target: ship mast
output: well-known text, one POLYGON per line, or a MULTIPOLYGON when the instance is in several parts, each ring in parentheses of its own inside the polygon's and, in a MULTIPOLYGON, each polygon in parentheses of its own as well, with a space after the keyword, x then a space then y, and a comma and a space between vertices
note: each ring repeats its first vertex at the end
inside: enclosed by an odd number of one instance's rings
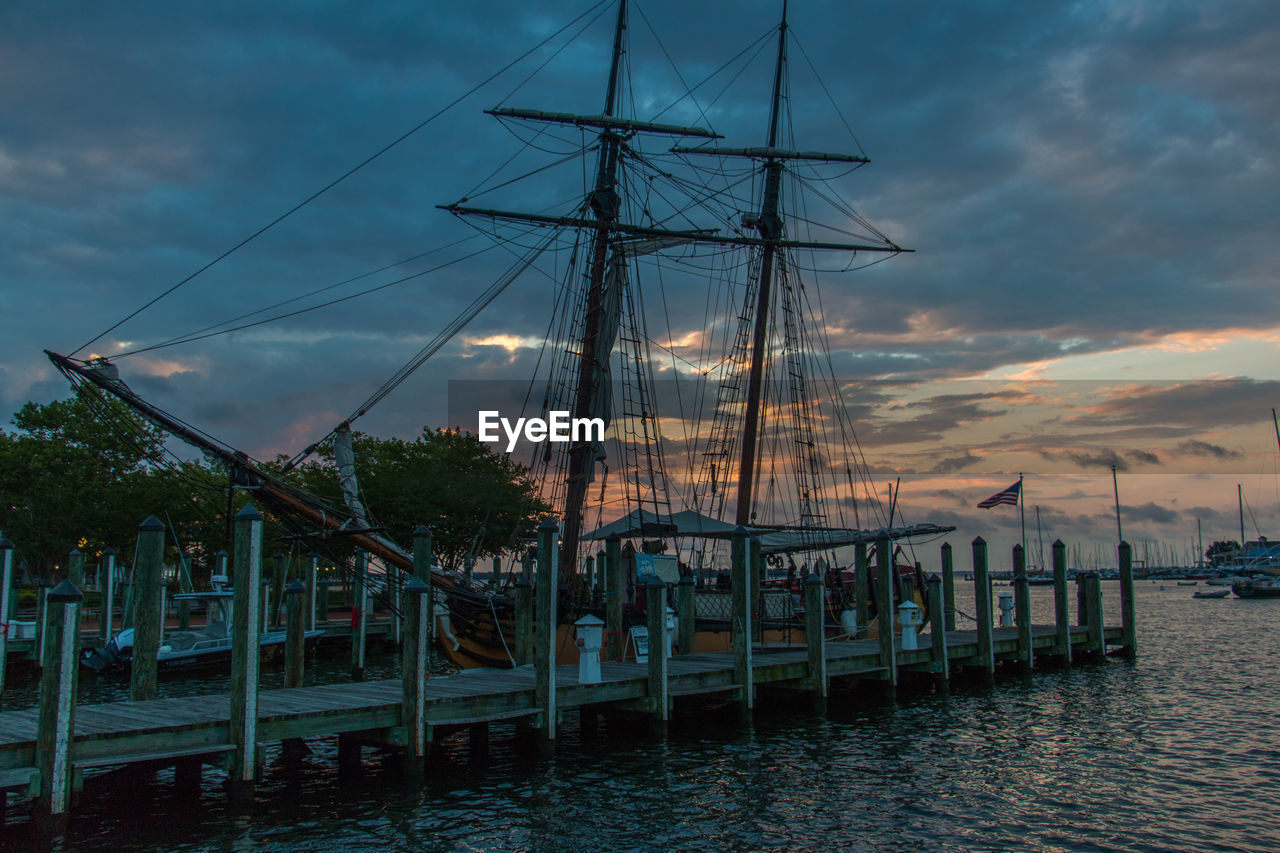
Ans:
MULTIPOLYGON (((776 156, 769 156, 764 163, 764 194, 756 228, 763 242, 746 401, 745 418, 739 466, 736 524, 745 526, 752 522, 752 493, 755 474, 756 445, 761 418, 760 403, 765 350, 767 345, 771 291, 774 264, 782 234, 782 222, 779 212, 783 160, 776 156)), ((785 4, 779 29, 778 48, 766 145, 770 151, 776 151, 781 109, 782 80, 786 58, 787 21, 785 4)))
MULTIPOLYGON (((600 133, 600 152, 596 183, 587 201, 598 223, 593 236, 585 321, 581 346, 573 417, 588 418, 595 410, 597 397, 609 391, 599 386, 610 352, 597 353, 597 341, 599 337, 607 267, 610 262, 609 249, 611 227, 618 219, 620 200, 616 187, 621 136, 606 126, 600 133)), ((560 576, 567 577, 573 573, 582 522, 582 507, 590 480, 592 444, 586 440, 570 445, 559 563, 560 576)), ((611 64, 603 113, 604 118, 613 117, 617 106, 618 84, 626 23, 627 1, 620 0, 615 32, 611 64)))

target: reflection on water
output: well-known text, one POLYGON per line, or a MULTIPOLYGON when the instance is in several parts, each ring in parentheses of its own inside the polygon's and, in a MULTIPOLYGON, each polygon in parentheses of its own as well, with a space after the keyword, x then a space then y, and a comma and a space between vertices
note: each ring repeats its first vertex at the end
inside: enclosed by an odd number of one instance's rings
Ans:
MULTIPOLYGON (((837 699, 826 715, 814 715, 799 704, 771 708, 743 727, 725 709, 677 718, 666 741, 652 740, 619 724, 603 724, 594 738, 580 732, 571 716, 553 757, 513 738, 511 727, 494 727, 487 758, 472 759, 465 734, 444 740, 420 789, 401 782, 395 763, 366 750, 365 773, 354 779, 338 777, 335 741, 315 740, 309 757, 288 760, 273 751, 254 802, 237 807, 222 794, 218 772, 207 770, 200 802, 175 795, 170 770, 147 779, 98 785, 75 811, 68 847, 140 850, 378 849, 383 851, 520 849, 593 850, 695 849, 1004 850, 1280 850, 1275 817, 1280 800, 1280 666, 1273 637, 1280 622, 1280 601, 1193 600, 1191 589, 1138 583, 1140 659, 1001 679, 994 689, 957 685, 947 697, 906 691, 895 704, 837 699)), ((311 665, 310 679, 339 680, 347 663, 336 655, 311 665)), ((217 686, 217 680, 184 679, 166 684, 169 695, 217 686)), ((1032 589, 1038 621, 1051 619, 1051 589, 1032 589)), ((14 846, 30 843, 21 824, 0 839, 14 846)), ((121 686, 86 684, 86 696, 102 699, 121 686)), ((1107 583, 1107 612, 1118 613, 1115 584, 1107 583)), ((24 823, 24 803, 10 805, 9 820, 24 823)), ((4 695, 7 703, 30 686, 19 685, 4 695)), ((279 683, 279 672, 268 671, 263 684, 279 683)))

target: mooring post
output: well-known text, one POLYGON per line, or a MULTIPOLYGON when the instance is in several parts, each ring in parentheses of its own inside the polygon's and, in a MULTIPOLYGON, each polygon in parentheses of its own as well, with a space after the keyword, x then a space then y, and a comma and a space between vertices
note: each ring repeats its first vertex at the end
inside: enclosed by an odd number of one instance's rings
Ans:
POLYGON ((298 580, 294 580, 287 585, 285 599, 286 618, 285 622, 286 632, 285 649, 286 659, 284 688, 302 687, 305 661, 305 629, 302 610, 306 591, 305 585, 298 580))
MULTIPOLYGON (((0 697, 2 697, 5 683, 5 671, 7 667, 7 641, 9 632, 7 626, 12 621, 9 615, 12 590, 14 544, 6 538, 0 535, 0 621, 6 622, 6 629, 0 631, 0 697)), ((1 700, 0 707, 4 707, 1 700)))
POLYGON ((606 632, 607 654, 609 660, 621 661, 624 653, 623 608, 625 593, 625 577, 621 557, 621 539, 615 531, 606 537, 606 632))
POLYGON ((43 668, 45 647, 45 626, 47 607, 47 595, 50 587, 48 581, 42 578, 37 582, 36 593, 36 613, 35 636, 33 640, 33 647, 38 665, 43 668))
POLYGON ((356 552, 353 586, 354 605, 352 622, 351 677, 353 681, 363 681, 365 672, 366 640, 368 621, 368 609, 370 601, 368 590, 368 555, 362 548, 356 552))
POLYGON ((855 553, 854 592, 856 617, 859 635, 864 634, 870 622, 871 570, 867 558, 867 547, 865 542, 856 542, 855 547, 855 553))
POLYGON ((538 527, 538 544, 535 629, 536 644, 535 663, 536 676, 535 693, 537 704, 543 715, 542 737, 546 741, 554 741, 556 737, 557 714, 556 695, 556 649, 558 570, 556 556, 557 552, 558 524, 549 517, 538 527))
POLYGON ((415 575, 409 579, 404 588, 405 616, 404 636, 402 648, 402 716, 406 731, 405 761, 406 769, 414 773, 421 773, 427 746, 425 715, 426 681, 428 649, 428 627, 431 617, 432 604, 429 585, 415 575))
POLYGON ((731 624, 731 641, 734 659, 734 681, 741 693, 741 710, 749 714, 754 707, 754 690, 752 662, 751 607, 750 596, 751 591, 748 535, 745 527, 739 525, 733 530, 731 552, 731 593, 732 601, 731 624))
POLYGON ((807 679, 812 686, 815 709, 820 710, 825 704, 828 693, 828 680, 825 653, 825 589, 823 579, 817 572, 810 572, 804 581, 805 624, 807 655, 807 679))
POLYGON ((515 616, 514 626, 515 634, 514 658, 516 666, 523 666, 532 662, 534 653, 533 610, 533 586, 528 579, 521 575, 514 582, 515 616))
POLYGON ((280 627, 282 619, 282 611, 284 606, 287 565, 287 556, 281 552, 276 552, 273 556, 271 580, 271 588, 272 594, 269 600, 269 627, 280 627))
POLYGON ((1077 626, 1087 626, 1087 592, 1085 580, 1086 573, 1077 570, 1076 581, 1077 615, 1077 626))
POLYGON ((1125 657, 1132 659, 1136 656, 1136 624, 1132 562, 1132 550, 1129 543, 1122 541, 1118 547, 1118 553, 1122 630, 1121 643, 1125 657))
MULTIPOLYGON (((501 559, 499 555, 492 558, 492 568, 490 582, 490 586, 492 590, 496 591, 500 589, 502 585, 501 580, 501 559)), ((590 569, 590 560, 588 559, 587 581, 589 587, 591 574, 590 569)))
POLYGON ((436 635, 433 612, 434 604, 432 589, 433 580, 431 570, 431 564, 433 560, 432 547, 432 535, 429 528, 422 524, 418 524, 413 533, 413 574, 428 588, 421 594, 426 603, 426 643, 424 650, 426 665, 430 670, 432 638, 436 635))
POLYGON ((651 719, 651 728, 656 733, 664 733, 669 716, 670 697, 668 687, 668 673, 669 665, 664 638, 666 630, 666 585, 657 575, 649 576, 646 586, 646 612, 649 641, 648 668, 648 694, 653 704, 653 715, 651 719))
MULTIPOLYGON (((194 592, 191 583, 190 559, 188 554, 180 551, 178 557, 180 563, 179 576, 179 592, 185 593, 194 592)), ((190 599, 183 598, 177 601, 178 621, 177 629, 185 631, 190 629, 190 599)))
POLYGON ((531 549, 526 548, 521 555, 521 572, 532 588, 533 582, 534 554, 531 549))
POLYGON ((944 616, 943 624, 945 631, 956 631, 955 584, 952 547, 947 541, 941 547, 942 592, 943 596, 944 616))
MULTIPOLYGON (((593 599, 597 599, 603 596, 607 583, 606 577, 607 571, 607 558, 604 549, 599 549, 595 557, 595 573, 592 585, 593 599)), ((595 604, 599 606, 601 601, 595 600, 595 604)))
POLYGON ((68 557, 67 579, 79 590, 83 588, 84 584, 84 554, 77 548, 70 551, 68 557))
POLYGON ((260 615, 261 613, 260 633, 268 633, 271 629, 270 623, 272 610, 271 603, 273 599, 270 577, 265 575, 261 578, 260 615))
POLYGON ((1014 570, 1015 621, 1018 637, 1018 661, 1021 668, 1028 671, 1033 665, 1033 653, 1029 583, 1026 572, 1025 551, 1021 544, 1014 544, 1012 556, 1014 570))
POLYGON ((262 564, 262 514, 250 503, 235 515, 232 641, 232 662, 230 684, 230 739, 234 748, 228 786, 234 796, 250 793, 255 780, 259 758, 257 747, 258 700, 261 610, 263 605, 261 580, 262 564))
POLYGON ((895 589, 895 569, 892 557, 892 542, 886 534, 876 539, 876 569, 877 573, 876 594, 877 619, 880 657, 880 665, 887 670, 886 681, 890 694, 896 689, 898 678, 894 637, 895 621, 894 595, 895 589))
POLYGON ((677 646, 679 654, 685 655, 693 653, 696 622, 695 598, 696 588, 695 579, 690 575, 686 575, 681 578, 677 587, 678 623, 678 641, 677 646))
MULTIPOLYGON (((947 632, 946 623, 948 618, 954 620, 954 613, 948 614, 945 608, 944 579, 937 576, 930 576, 927 581, 927 604, 931 629, 931 670, 936 685, 940 692, 945 692, 948 686, 949 672, 949 661, 947 647, 947 632)), ((944 566, 949 562, 950 554, 948 549, 944 566)))
POLYGON ((1086 605, 1089 642, 1089 649, 1092 655, 1104 656, 1106 651, 1100 575, 1096 572, 1089 572, 1086 578, 1086 605))
POLYGON ((74 738, 74 719, 79 646, 77 634, 82 593, 67 579, 48 593, 45 626, 46 641, 40 689, 39 717, 37 721, 36 762, 40 778, 37 805, 39 815, 61 825, 69 806, 72 786, 71 748, 74 738))
POLYGON ((1055 654, 1063 664, 1069 666, 1071 662, 1071 647, 1065 545, 1060 539, 1052 543, 1052 555, 1054 590, 1055 630, 1055 654))
POLYGON ((304 581, 305 589, 304 598, 305 626, 307 630, 315 630, 317 620, 317 589, 318 559, 317 555, 310 555, 304 581))
POLYGON ((987 545, 983 537, 976 537, 972 543, 972 552, 975 596, 975 608, 978 657, 978 666, 986 679, 994 675, 994 651, 992 635, 992 617, 991 582, 988 571, 987 552, 987 545))
POLYGON ((165 525, 152 514, 139 527, 134 573, 134 637, 130 680, 131 700, 138 701, 154 699, 156 695, 158 659, 161 631, 160 595, 163 571, 163 555, 165 536, 165 525))
POLYGON ((113 635, 115 577, 116 573, 115 560, 115 552, 111 547, 103 550, 102 559, 103 566, 102 570, 103 576, 100 586, 101 605, 100 626, 100 645, 105 647, 113 635))
POLYGON ((763 643, 764 604, 763 599, 763 582, 765 567, 762 551, 761 541, 758 536, 751 536, 748 541, 750 592, 749 604, 754 622, 751 633, 753 640, 759 643, 763 643))

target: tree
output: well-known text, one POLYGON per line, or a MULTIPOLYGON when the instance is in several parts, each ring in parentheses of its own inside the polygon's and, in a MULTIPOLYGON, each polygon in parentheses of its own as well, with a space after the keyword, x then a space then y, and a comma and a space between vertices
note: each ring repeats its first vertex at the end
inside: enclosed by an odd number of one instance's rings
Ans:
POLYGON ((1234 540, 1219 540, 1212 543, 1205 555, 1211 566, 1223 566, 1232 560, 1240 551, 1241 547, 1239 543, 1234 540))
MULTIPOLYGON (((385 525, 387 537, 407 545, 417 524, 426 524, 433 533, 433 552, 445 568, 459 568, 467 556, 484 557, 515 548, 521 537, 531 536, 536 525, 549 509, 539 498, 525 468, 505 454, 496 453, 470 433, 453 430, 424 430, 415 440, 380 439, 357 433, 354 438, 357 478, 372 522, 385 525)), ((300 466, 296 475, 298 483, 307 490, 341 507, 343 501, 330 445, 325 446, 329 459, 300 466)))

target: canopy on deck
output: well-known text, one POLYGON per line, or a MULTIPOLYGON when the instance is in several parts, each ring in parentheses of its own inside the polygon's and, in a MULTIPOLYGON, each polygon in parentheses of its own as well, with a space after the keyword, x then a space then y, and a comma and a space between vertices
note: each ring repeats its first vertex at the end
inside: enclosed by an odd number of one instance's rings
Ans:
MULTIPOLYGON (((761 551, 765 554, 823 550, 865 542, 870 543, 885 535, 892 540, 921 536, 936 535, 953 531, 954 527, 929 524, 918 524, 902 527, 871 529, 823 528, 793 528, 773 526, 747 527, 748 533, 761 539, 761 551)), ((726 539, 731 537, 737 526, 687 509, 667 515, 643 510, 635 510, 618 520, 602 526, 582 537, 586 541, 600 541, 615 533, 621 537, 684 537, 726 539)))

